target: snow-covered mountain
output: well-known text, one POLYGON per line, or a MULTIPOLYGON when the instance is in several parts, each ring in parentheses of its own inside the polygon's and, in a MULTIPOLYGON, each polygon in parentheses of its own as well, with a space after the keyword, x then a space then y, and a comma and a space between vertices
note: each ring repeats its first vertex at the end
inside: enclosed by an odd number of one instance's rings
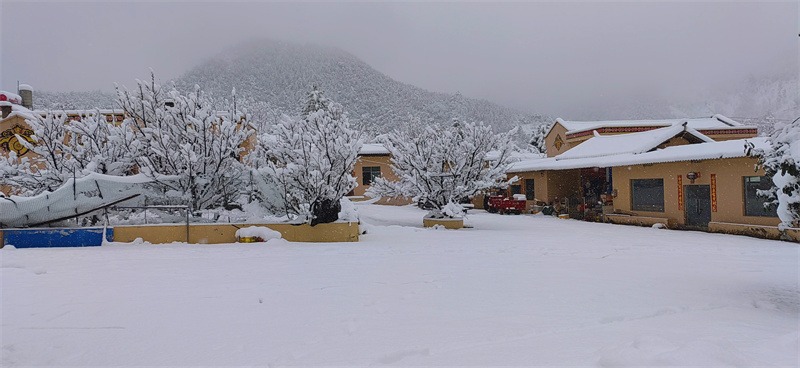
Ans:
POLYGON ((34 94, 33 104, 35 109, 66 110, 79 110, 99 108, 103 109, 117 108, 116 99, 116 93, 98 90, 92 91, 80 91, 60 92, 44 91, 36 90, 34 94))
POLYGON ((238 95, 267 103, 271 108, 290 115, 299 113, 312 86, 316 85, 325 92, 326 96, 343 105, 351 121, 377 132, 386 132, 394 126, 408 122, 410 116, 445 124, 455 118, 468 121, 482 121, 493 126, 497 131, 507 130, 521 124, 552 122, 551 117, 524 113, 483 100, 470 98, 457 94, 435 93, 391 79, 349 53, 336 48, 297 44, 268 40, 255 40, 224 51, 220 55, 197 66, 176 80, 177 87, 185 89, 197 84, 206 91, 218 96, 227 96, 235 86, 238 95))
MULTIPOLYGON (((250 112, 269 125, 281 113, 296 115, 303 106, 307 94, 313 85, 320 87, 328 97, 341 104, 349 114, 351 122, 375 133, 387 132, 391 127, 405 124, 411 115, 425 121, 448 123, 454 118, 469 121, 482 121, 493 126, 497 132, 517 126, 527 127, 529 131, 539 124, 553 122, 555 117, 518 111, 483 100, 469 98, 458 94, 435 93, 391 79, 354 56, 337 48, 289 43, 262 39, 253 41, 222 51, 219 55, 196 66, 175 80, 180 89, 189 89, 197 84, 216 97, 228 97, 235 86, 238 97, 256 102, 250 112)), ((747 124, 759 125, 765 133, 770 131, 774 123, 788 122, 800 115, 797 72, 747 78, 711 92, 696 92, 678 96, 643 96, 600 105, 576 105, 573 114, 554 112, 561 117, 586 120, 679 118, 709 116, 719 113, 747 124)), ((38 108, 64 109, 115 108, 115 94, 97 91, 85 92, 50 92, 36 91, 33 104, 38 108)), ((133 76, 126 80, 112 81, 125 85, 132 85, 133 76)), ((165 81, 169 76, 159 75, 156 69, 157 77, 165 81)))

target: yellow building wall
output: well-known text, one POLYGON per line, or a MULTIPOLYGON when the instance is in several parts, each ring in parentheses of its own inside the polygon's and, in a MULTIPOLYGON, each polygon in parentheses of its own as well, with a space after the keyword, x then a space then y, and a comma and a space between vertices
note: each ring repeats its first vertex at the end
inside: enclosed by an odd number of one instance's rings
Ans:
POLYGON ((16 125, 20 125, 25 127, 29 129, 30 128, 26 122, 24 118, 18 115, 13 116, 9 117, 0 121, 0 132, 7 130, 16 125))
POLYGON ((566 136, 567 129, 559 123, 555 123, 545 138, 546 149, 546 153, 547 157, 553 157, 562 153, 569 149, 570 147, 568 144, 566 136), (561 144, 560 147, 555 143, 560 140, 561 144))
MULTIPOLYGON (((526 200, 526 208, 529 212, 533 206, 537 204, 537 201, 542 202, 549 202, 547 199, 547 176, 546 172, 524 172, 522 173, 509 173, 508 176, 511 177, 516 176, 519 180, 513 185, 519 185, 521 188, 521 194, 527 195, 525 180, 534 179, 534 200, 526 200)), ((481 195, 480 200, 480 207, 476 206, 478 208, 483 208, 482 202, 483 198, 481 195)), ((473 204, 477 203, 473 200, 473 204)))
MULTIPOLYGON (((391 160, 390 155, 359 155, 354 168, 354 173, 358 186, 352 190, 352 195, 357 196, 366 196, 365 192, 371 187, 363 184, 363 167, 378 166, 381 168, 381 176, 389 181, 398 180, 397 176, 391 168, 391 160)), ((376 204, 391 205, 406 205, 413 202, 411 198, 403 197, 384 197, 377 201, 376 204)))
POLYGON ((671 222, 682 226, 685 222, 684 209, 679 209, 679 201, 678 176, 682 175, 682 185, 691 185, 690 181, 685 177, 688 172, 700 172, 700 177, 694 181, 694 185, 711 185, 711 174, 716 174, 716 196, 717 210, 711 213, 711 222, 724 222, 771 226, 777 225, 780 221, 777 217, 744 216, 744 176, 764 176, 763 170, 754 171, 754 167, 757 161, 752 158, 736 158, 734 159, 722 159, 616 167, 612 168, 613 186, 618 195, 614 200, 614 209, 620 210, 642 216, 668 218, 671 222), (664 179, 664 212, 636 211, 631 210, 631 179, 657 179, 664 179))
MULTIPOLYGON (((534 179, 534 198, 540 201, 546 202, 547 196, 547 179, 546 172, 525 172, 521 173, 507 174, 510 176, 515 176, 520 179, 514 185, 520 185, 521 189, 521 193, 527 195, 525 180, 534 179)), ((534 201, 529 200, 529 205, 532 205, 534 201)))
POLYGON ((547 172, 547 203, 563 198, 572 198, 581 197, 580 176, 580 169, 569 170, 551 171, 547 172))
POLYGON ((353 191, 353 195, 360 196, 364 196, 367 189, 369 189, 371 185, 363 185, 363 167, 379 166, 381 169, 381 176, 388 180, 397 180, 397 177, 391 168, 391 160, 389 155, 359 155, 354 168, 354 176, 356 177, 358 185, 353 191))
MULTIPOLYGON (((562 198, 573 198, 580 197, 581 193, 580 182, 580 170, 577 169, 573 170, 549 171, 524 172, 512 173, 520 179, 516 184, 521 186, 521 193, 526 195, 524 179, 534 179, 534 195, 535 199, 541 202, 550 203, 562 198)), ((529 207, 535 204, 533 200, 528 200, 529 207)))

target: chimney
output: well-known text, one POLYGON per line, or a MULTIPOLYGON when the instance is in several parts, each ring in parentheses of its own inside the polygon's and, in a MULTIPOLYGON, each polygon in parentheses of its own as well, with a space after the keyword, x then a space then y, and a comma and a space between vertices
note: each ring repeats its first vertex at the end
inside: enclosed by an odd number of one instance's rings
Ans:
POLYGON ((2 112, 1 118, 4 119, 10 115, 12 111, 12 103, 11 103, 7 101, 0 101, 0 109, 2 112))
POLYGON ((30 85, 24 84, 20 84, 18 90, 18 92, 22 99, 22 106, 28 109, 32 110, 33 108, 32 100, 33 96, 33 89, 30 85))

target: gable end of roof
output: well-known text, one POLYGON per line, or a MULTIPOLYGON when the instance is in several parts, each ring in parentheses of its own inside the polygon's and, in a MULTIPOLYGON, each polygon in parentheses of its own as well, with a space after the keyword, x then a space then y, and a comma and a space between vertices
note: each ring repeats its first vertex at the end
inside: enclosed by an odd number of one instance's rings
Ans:
POLYGON ((733 127, 737 127, 743 125, 723 115, 719 114, 716 114, 711 117, 729 126, 733 127))

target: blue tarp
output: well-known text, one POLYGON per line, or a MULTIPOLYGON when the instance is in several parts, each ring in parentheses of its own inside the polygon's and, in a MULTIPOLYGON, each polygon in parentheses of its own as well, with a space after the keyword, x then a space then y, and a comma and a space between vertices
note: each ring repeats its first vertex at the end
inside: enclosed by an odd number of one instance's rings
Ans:
MULTIPOLYGON (((102 244, 102 236, 104 228, 38 228, 34 229, 3 229, 3 244, 8 245, 12 245, 17 248, 69 247, 76 247, 99 246, 102 244)), ((108 241, 113 241, 113 228, 106 229, 106 237, 108 241)))

